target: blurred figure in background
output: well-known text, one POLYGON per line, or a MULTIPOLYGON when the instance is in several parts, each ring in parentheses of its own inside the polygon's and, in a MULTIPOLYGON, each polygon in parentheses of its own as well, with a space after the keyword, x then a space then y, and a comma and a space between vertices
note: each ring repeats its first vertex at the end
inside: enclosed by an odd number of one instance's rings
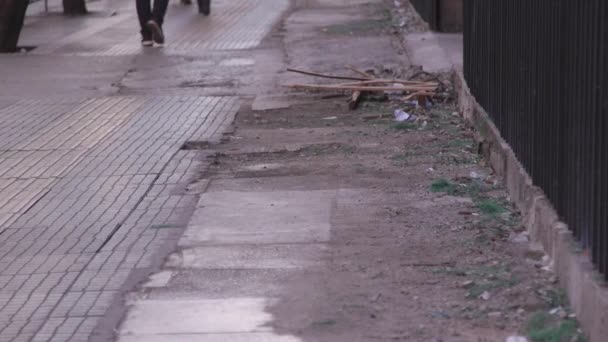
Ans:
MULTIPOLYGON (((199 13, 206 15, 210 15, 210 0, 197 0, 199 13)), ((192 0, 180 0, 183 5, 190 5, 192 4, 192 0)))

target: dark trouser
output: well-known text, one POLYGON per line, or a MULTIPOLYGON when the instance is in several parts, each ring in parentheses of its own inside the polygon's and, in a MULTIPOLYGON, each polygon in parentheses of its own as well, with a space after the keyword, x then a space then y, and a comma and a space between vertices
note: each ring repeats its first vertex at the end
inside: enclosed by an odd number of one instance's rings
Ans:
POLYGON ((162 26, 164 19, 165 14, 168 6, 169 0, 153 0, 154 4, 152 9, 150 0, 136 0, 136 6, 142 34, 149 31, 146 27, 146 23, 150 20, 154 20, 161 26, 162 26))

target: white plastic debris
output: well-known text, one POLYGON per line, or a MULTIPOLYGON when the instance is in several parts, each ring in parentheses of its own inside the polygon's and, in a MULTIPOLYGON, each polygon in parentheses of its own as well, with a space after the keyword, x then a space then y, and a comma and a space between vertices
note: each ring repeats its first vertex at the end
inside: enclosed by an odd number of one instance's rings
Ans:
POLYGON ((395 121, 399 122, 412 121, 415 119, 415 116, 410 114, 406 112, 401 109, 398 109, 394 111, 395 121))

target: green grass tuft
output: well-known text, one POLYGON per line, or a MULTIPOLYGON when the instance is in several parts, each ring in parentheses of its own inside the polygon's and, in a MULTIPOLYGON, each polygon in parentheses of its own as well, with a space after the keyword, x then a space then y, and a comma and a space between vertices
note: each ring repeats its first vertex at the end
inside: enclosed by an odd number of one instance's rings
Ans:
POLYGON ((482 199, 478 201, 477 202, 477 206, 481 213, 482 213, 489 216, 495 216, 499 215, 508 211, 507 208, 506 208, 495 200, 491 199, 482 199))
POLYGON ((418 127, 413 123, 409 122, 400 122, 392 125, 391 127, 396 130, 414 130, 418 127))
POLYGON ((432 183, 430 188, 431 192, 433 192, 437 193, 442 192, 450 194, 454 194, 456 191, 456 185, 445 179, 437 179, 432 183))

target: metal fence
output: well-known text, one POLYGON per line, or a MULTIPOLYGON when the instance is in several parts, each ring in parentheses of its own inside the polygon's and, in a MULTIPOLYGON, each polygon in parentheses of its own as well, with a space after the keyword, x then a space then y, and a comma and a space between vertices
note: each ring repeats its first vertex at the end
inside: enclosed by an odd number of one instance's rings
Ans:
POLYGON ((464 11, 464 71, 469 87, 479 103, 484 107, 533 179, 536 185, 540 186, 551 200, 562 219, 568 224, 585 249, 590 251, 594 264, 608 277, 608 27, 608 0, 573 1, 569 0, 465 0, 464 11))

